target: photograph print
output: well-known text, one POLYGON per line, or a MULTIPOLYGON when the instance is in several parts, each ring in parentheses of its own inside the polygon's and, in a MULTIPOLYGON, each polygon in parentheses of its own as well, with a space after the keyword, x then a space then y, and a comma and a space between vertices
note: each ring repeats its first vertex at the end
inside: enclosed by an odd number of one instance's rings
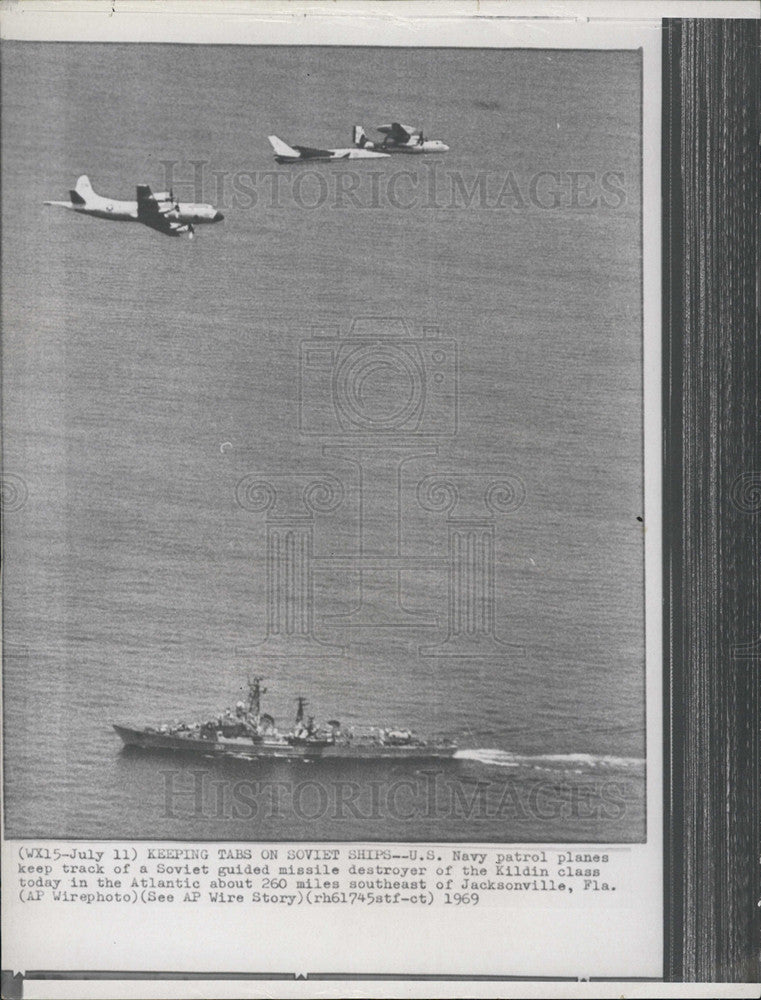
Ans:
POLYGON ((499 49, 7 42, 2 42, 3 620, 5 833, 8 838, 469 843, 640 843, 646 840, 646 650, 642 147, 642 55, 639 50, 499 49))

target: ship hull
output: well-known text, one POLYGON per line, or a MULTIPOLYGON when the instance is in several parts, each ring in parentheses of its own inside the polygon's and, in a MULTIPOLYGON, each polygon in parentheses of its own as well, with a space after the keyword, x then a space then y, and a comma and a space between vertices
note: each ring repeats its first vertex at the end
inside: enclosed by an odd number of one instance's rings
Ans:
POLYGON ((215 758, 230 758, 239 760, 286 759, 330 760, 335 759, 371 760, 442 759, 454 757, 457 747, 450 744, 387 745, 374 742, 295 743, 272 741, 253 742, 249 739, 237 738, 206 740, 193 735, 183 736, 118 725, 113 726, 126 746, 155 751, 163 751, 215 758))

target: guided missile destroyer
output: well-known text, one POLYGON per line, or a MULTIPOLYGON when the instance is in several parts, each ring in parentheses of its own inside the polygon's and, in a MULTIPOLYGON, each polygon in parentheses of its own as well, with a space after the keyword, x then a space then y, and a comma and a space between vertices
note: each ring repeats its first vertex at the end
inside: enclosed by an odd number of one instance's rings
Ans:
POLYGON ((266 691, 261 684, 261 677, 249 680, 247 704, 239 701, 234 709, 227 709, 221 716, 192 724, 182 722, 137 728, 120 724, 113 726, 125 745, 153 751, 163 750, 209 757, 227 757, 239 759, 292 758, 319 759, 428 759, 453 757, 457 749, 455 742, 446 736, 424 738, 404 728, 388 727, 345 728, 335 719, 318 726, 312 717, 306 715, 306 701, 302 696, 298 698, 294 725, 290 731, 280 732, 272 716, 261 711, 261 698, 266 691))

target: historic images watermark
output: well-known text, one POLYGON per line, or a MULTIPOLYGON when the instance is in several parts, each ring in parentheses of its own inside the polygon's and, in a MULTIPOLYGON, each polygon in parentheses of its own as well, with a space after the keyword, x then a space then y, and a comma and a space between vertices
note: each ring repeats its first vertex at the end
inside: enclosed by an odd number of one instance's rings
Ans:
POLYGON ((351 822, 358 820, 397 824, 462 820, 474 823, 498 820, 574 820, 591 824, 623 822, 627 811, 627 788, 624 782, 609 780, 570 784, 547 779, 525 784, 510 778, 503 780, 466 780, 434 768, 418 771, 414 775, 357 781, 326 777, 280 780, 219 777, 204 769, 176 769, 163 769, 163 819, 199 819, 229 821, 351 822))
POLYGON ((388 167, 383 169, 323 165, 322 169, 300 165, 284 169, 220 169, 206 160, 159 160, 163 173, 161 186, 181 201, 210 202, 223 211, 294 207, 310 211, 353 209, 367 211, 389 209, 400 211, 423 210, 551 211, 615 211, 627 206, 628 189, 626 173, 617 169, 542 169, 528 174, 515 171, 463 170, 444 167, 435 163, 413 168, 388 167))

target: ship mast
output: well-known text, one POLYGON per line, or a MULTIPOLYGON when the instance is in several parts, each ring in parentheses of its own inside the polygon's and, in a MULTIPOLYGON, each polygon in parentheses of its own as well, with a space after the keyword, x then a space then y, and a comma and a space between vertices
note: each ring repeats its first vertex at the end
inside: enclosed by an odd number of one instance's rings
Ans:
POLYGON ((266 693, 267 689, 260 686, 263 678, 259 677, 254 677, 248 679, 248 699, 249 703, 248 708, 249 715, 253 716, 256 726, 259 727, 261 707, 261 696, 266 693))

